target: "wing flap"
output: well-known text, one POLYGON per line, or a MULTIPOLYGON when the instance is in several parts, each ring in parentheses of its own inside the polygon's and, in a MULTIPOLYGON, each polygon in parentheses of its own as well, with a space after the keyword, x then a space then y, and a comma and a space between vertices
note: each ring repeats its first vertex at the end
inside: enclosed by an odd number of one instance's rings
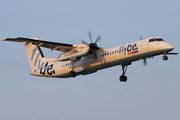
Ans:
POLYGON ((56 50, 65 52, 70 50, 76 47, 77 46, 72 44, 68 44, 62 43, 52 42, 41 40, 29 39, 31 38, 16 37, 18 38, 6 38, 2 40, 4 41, 19 42, 32 42, 33 45, 35 45, 51 49, 52 50, 56 50))

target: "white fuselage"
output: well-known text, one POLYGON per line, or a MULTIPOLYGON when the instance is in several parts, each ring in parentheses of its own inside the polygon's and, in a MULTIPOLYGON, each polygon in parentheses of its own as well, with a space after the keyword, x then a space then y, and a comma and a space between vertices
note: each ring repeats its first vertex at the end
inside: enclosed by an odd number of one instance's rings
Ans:
MULTIPOLYGON (((83 57, 79 60, 78 60, 74 70, 79 75, 83 74, 84 75, 92 73, 97 71, 98 70, 118 65, 125 65, 135 61, 154 56, 166 53, 172 50, 173 50, 173 46, 168 43, 164 41, 159 41, 149 42, 149 38, 147 39, 125 44, 123 45, 108 49, 101 50, 97 50, 97 59, 93 58, 93 54, 86 57, 83 57)), ((39 69, 35 72, 30 73, 31 75, 49 77, 55 77, 64 78, 69 77, 69 73, 72 69, 72 63, 69 59, 69 61, 62 62, 57 60, 49 60, 45 65, 45 67, 39 69)))

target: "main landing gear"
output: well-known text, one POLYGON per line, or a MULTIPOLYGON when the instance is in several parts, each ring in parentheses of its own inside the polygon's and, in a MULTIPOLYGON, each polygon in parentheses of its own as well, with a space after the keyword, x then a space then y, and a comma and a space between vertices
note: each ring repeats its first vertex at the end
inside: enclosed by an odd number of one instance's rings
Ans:
POLYGON ((75 76, 76 78, 76 72, 72 70, 72 71, 69 72, 69 76, 74 78, 75 76))
POLYGON ((75 78, 77 74, 76 73, 74 70, 74 69, 76 65, 77 61, 72 61, 72 69, 69 73, 69 76, 74 78, 74 76, 75 78))
POLYGON ((166 56, 166 52, 163 57, 162 58, 162 59, 167 61, 168 60, 168 56, 166 56))
POLYGON ((132 64, 130 63, 122 65, 122 72, 123 72, 121 76, 120 75, 119 79, 121 82, 126 82, 127 80, 127 76, 125 76, 125 75, 128 65, 132 64))

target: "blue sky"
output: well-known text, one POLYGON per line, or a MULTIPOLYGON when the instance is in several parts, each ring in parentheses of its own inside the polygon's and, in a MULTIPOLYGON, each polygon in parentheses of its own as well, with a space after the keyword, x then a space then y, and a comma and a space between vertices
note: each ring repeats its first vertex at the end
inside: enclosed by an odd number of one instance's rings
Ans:
MULTIPOLYGON (((31 71, 24 46, 19 43, 5 42, 1 41, 0 46, 1 65, 0 74, 0 119, 7 120, 48 120, 50 119, 57 120, 61 119, 66 120, 85 120, 99 119, 110 120, 123 119, 130 120, 134 119, 141 120, 150 120, 154 119, 158 120, 162 119, 167 120, 171 119, 176 120, 180 120, 180 95, 180 87, 179 56, 169 56, 169 61, 163 61, 162 56, 157 56, 152 59, 148 59, 148 65, 143 67, 143 61, 138 61, 129 66, 127 71, 128 81, 124 83, 119 82, 119 77, 122 73, 121 66, 114 67, 98 71, 97 73, 84 76, 79 76, 75 78, 62 79, 50 78, 45 78, 30 76, 29 73, 31 71)), ((91 30, 94 41, 99 34, 103 38, 98 43, 99 46, 108 48, 123 44, 127 42, 132 42, 137 40, 141 37, 146 38, 154 36, 159 36, 174 46, 174 52, 179 52, 180 38, 179 34, 180 28, 180 10, 179 6, 180 2, 177 0, 166 0, 162 1, 158 0, 151 0, 147 1, 141 0, 110 0, 93 0, 89 1, 79 0, 74 1, 70 0, 63 1, 61 0, 33 0, 29 1, 21 0, 2 0, 0 10, 1 19, 0 20, 0 38, 13 37, 19 37, 38 38, 43 40, 66 43, 76 44, 80 44, 82 39, 89 41, 87 33, 91 30)), ((46 57, 57 57, 59 52, 42 49, 46 57)))

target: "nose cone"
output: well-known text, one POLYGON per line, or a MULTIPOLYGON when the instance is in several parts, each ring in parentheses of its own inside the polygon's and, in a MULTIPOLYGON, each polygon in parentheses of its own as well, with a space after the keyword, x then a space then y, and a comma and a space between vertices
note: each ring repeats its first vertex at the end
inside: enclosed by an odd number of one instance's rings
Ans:
POLYGON ((169 50, 173 50, 174 48, 172 45, 168 44, 167 47, 169 50))
POLYGON ((164 47, 166 50, 167 51, 171 51, 175 48, 173 46, 168 43, 166 43, 165 42, 164 47))

